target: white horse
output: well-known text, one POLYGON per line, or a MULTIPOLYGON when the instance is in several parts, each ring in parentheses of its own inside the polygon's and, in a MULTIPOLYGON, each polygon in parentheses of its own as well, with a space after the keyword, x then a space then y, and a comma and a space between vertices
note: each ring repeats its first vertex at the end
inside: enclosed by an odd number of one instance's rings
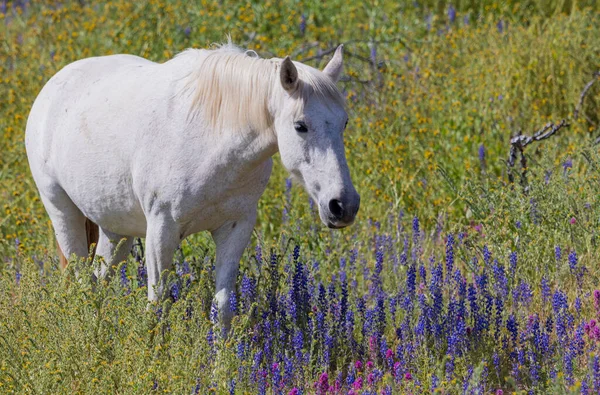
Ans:
POLYGON ((117 55, 84 59, 68 65, 48 81, 35 101, 28 119, 25 140, 30 167, 43 202, 52 222, 60 249, 66 257, 88 255, 87 221, 99 225, 99 237, 96 252, 105 262, 97 274, 104 277, 113 265, 125 259, 135 237, 145 237, 148 278, 148 299, 155 302, 166 292, 163 271, 171 269, 174 252, 184 238, 199 231, 210 230, 216 245, 216 298, 222 322, 228 328, 230 321, 229 297, 234 290, 241 257, 250 239, 256 217, 257 203, 267 184, 272 168, 272 155, 279 151, 284 165, 318 204, 321 221, 331 228, 342 228, 352 223, 359 208, 360 198, 351 181, 344 151, 343 134, 348 119, 342 95, 335 85, 343 66, 341 45, 323 71, 286 59, 261 59, 254 53, 228 44, 214 50, 187 50, 161 65, 132 55, 117 55))

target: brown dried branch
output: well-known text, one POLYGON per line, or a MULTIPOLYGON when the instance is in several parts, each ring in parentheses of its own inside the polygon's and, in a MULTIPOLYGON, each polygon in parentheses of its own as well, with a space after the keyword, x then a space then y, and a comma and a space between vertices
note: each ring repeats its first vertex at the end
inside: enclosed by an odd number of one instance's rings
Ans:
POLYGON ((558 132, 561 128, 571 126, 564 118, 560 123, 554 124, 551 122, 545 125, 531 136, 523 135, 520 132, 510 140, 511 146, 507 163, 508 167, 508 174, 509 182, 514 183, 514 177, 512 170, 515 164, 518 155, 520 154, 521 172, 521 183, 525 191, 527 190, 527 180, 526 176, 527 164, 527 160, 524 152, 524 148, 533 142, 547 139, 558 132))
MULTIPOLYGON (((580 95, 580 98, 578 104, 575 109, 573 114, 574 120, 577 120, 580 112, 582 108, 584 100, 589 91, 594 84, 600 77, 600 70, 593 73, 593 79, 588 82, 584 87, 580 95)), ((589 118, 585 117, 589 120, 590 122, 589 118)))
MULTIPOLYGON (((351 44, 378 44, 391 43, 398 42, 404 46, 407 50, 412 51, 412 50, 401 37, 396 37, 386 40, 360 40, 356 39, 347 41, 342 43, 345 47, 344 52, 348 54, 348 49, 347 47, 351 44)), ((315 55, 304 58, 297 60, 300 62, 306 62, 312 60, 320 59, 325 56, 333 52, 337 49, 338 45, 332 47, 322 51, 315 55)), ((314 42, 310 44, 293 51, 296 55, 300 54, 319 45, 319 42, 314 42)), ((350 55, 367 62, 371 62, 371 60, 367 58, 356 55, 350 55)))
POLYGON ((301 60, 298 61, 303 63, 312 60, 319 59, 332 53, 337 49, 337 45, 324 51, 321 51, 315 55, 300 59, 301 60))

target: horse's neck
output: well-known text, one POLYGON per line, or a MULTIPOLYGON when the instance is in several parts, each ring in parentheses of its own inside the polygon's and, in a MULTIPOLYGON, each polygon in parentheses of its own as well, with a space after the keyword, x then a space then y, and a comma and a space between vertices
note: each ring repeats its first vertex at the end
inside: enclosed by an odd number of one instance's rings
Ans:
POLYGON ((223 135, 215 135, 213 144, 216 149, 215 156, 219 158, 218 160, 231 171, 238 173, 241 177, 246 172, 252 172, 256 167, 260 166, 266 161, 270 159, 278 150, 277 142, 273 131, 258 132, 244 131, 233 131, 223 135))

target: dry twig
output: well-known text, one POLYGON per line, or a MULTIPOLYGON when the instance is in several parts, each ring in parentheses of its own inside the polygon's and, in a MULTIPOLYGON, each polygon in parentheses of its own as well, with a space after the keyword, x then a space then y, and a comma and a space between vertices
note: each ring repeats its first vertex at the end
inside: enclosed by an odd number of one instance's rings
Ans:
POLYGON ((528 145, 536 141, 540 141, 548 138, 558 132, 561 128, 571 126, 564 118, 560 123, 554 124, 551 122, 547 124, 542 128, 531 136, 523 135, 519 132, 517 136, 510 139, 511 146, 507 163, 508 167, 508 177, 510 182, 514 183, 514 177, 512 170, 517 159, 518 154, 520 153, 521 173, 521 183, 524 189, 527 190, 527 181, 526 177, 527 165, 527 160, 523 149, 528 145))
POLYGON ((577 120, 580 112, 582 108, 584 100, 589 91, 594 84, 600 77, 600 70, 593 73, 593 79, 588 82, 583 89, 580 95, 580 98, 578 103, 575 109, 573 114, 574 120, 577 120))

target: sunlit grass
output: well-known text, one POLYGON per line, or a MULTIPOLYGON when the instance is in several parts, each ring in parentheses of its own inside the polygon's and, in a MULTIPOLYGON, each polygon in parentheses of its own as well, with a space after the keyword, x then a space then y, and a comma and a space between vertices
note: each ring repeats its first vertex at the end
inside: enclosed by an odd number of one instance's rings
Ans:
MULTIPOLYGON (((494 391, 580 392, 582 385, 597 392, 600 378, 597 341, 588 325, 599 318, 592 293, 598 287, 599 157, 593 141, 598 135, 600 90, 596 84, 586 98, 581 118, 571 119, 582 88, 600 67, 600 15, 585 2, 455 2, 452 8, 446 2, 365 2, 243 3, 221 6, 218 2, 150 1, 138 2, 114 1, 81 6, 79 2, 40 5, 13 1, 0 16, 0 282, 0 393, 149 393, 227 392, 234 387, 238 393, 288 393, 295 388, 314 394, 340 380, 340 392, 373 393, 431 392, 494 391), (52 229, 30 176, 23 143, 25 124, 32 103, 44 83, 65 64, 83 57, 127 52, 163 62, 182 50, 225 41, 228 33, 237 44, 253 49, 265 57, 292 55, 300 61, 345 42, 345 74, 340 85, 348 97, 350 120, 345 139, 353 180, 363 199, 358 221, 352 228, 337 232, 322 228, 301 188, 286 189, 285 172, 277 163, 267 191, 259 202, 259 222, 238 281, 238 311, 230 339, 222 340, 212 317, 214 247, 205 234, 188 238, 177 255, 179 272, 173 274, 174 294, 159 310, 148 309, 140 264, 132 257, 110 283, 91 284, 89 264, 79 263, 79 281, 71 268, 64 274, 58 270, 52 229), (476 291, 475 310, 466 297, 464 351, 449 347, 458 321, 443 321, 443 336, 419 329, 439 291, 430 282, 439 263, 443 269, 441 314, 449 316, 450 300, 460 301, 459 282, 476 291), (546 141, 527 147, 529 189, 507 183, 506 167, 510 137, 520 131, 529 135, 546 123, 569 118, 571 126, 546 141), (548 340, 552 350, 541 354, 534 341, 533 323, 548 324, 548 340), (305 274, 306 305, 298 306, 298 270, 305 274), (455 238, 453 270, 448 270, 448 235, 455 238), (367 323, 381 300, 384 320, 367 323), (566 338, 558 332, 560 316, 568 320, 566 338), (488 319, 488 328, 474 332, 479 316, 488 319), (341 311, 344 304, 354 320, 353 329, 341 311), (518 323, 516 342, 507 321, 518 323), (552 306, 562 296, 568 297, 566 307, 552 306), (497 313, 496 298, 502 298, 502 313, 497 313), (496 274, 502 265, 507 284, 496 274), (518 261, 510 275, 512 253, 518 261), (418 236, 413 229, 415 216, 419 221, 418 236), (487 292, 480 278, 487 275, 487 292), (411 306, 402 306, 408 293, 411 306), (495 300, 489 312, 488 296, 495 300)), ((322 68, 326 58, 306 62, 322 68)))

